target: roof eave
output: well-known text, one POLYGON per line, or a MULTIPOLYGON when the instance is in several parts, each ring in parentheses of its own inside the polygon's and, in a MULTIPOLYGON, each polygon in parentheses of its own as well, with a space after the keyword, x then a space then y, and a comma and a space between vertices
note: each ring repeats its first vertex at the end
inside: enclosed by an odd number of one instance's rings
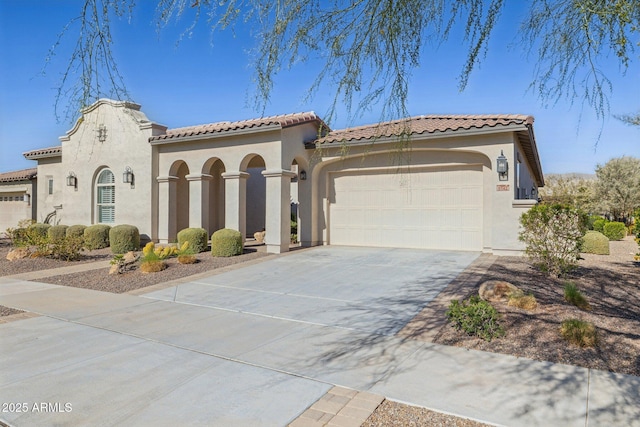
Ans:
POLYGON ((158 136, 149 138, 149 143, 152 145, 166 145, 181 142, 186 142, 211 139, 224 138, 222 137, 236 136, 260 133, 272 131, 282 130, 282 127, 278 124, 273 124, 271 125, 267 125, 241 129, 229 130, 217 132, 205 132, 195 135, 177 136, 158 139, 158 136))

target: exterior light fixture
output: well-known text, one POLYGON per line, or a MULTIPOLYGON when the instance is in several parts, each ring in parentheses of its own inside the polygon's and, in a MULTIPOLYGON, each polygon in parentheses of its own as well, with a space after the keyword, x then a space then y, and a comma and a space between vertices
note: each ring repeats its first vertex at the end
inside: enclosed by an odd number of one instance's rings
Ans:
POLYGON ((497 171, 500 180, 506 180, 508 175, 508 163, 507 159, 504 155, 502 150, 501 149, 501 154, 497 159, 497 171))
POLYGON ((299 174, 299 179, 303 181, 307 179, 307 175, 305 170, 301 170, 299 174))
POLYGON ((69 172, 68 176, 66 178, 66 182, 67 186, 72 187, 77 187, 77 178, 74 172, 69 172))
POLYGON ((98 139, 100 142, 104 142, 106 140, 107 132, 106 126, 104 124, 100 124, 96 130, 98 139))
POLYGON ((128 166, 127 166, 124 171, 123 174, 123 183, 133 184, 134 180, 134 175, 131 168, 128 166))
POLYGON ((531 190, 531 199, 536 199, 537 197, 537 189, 534 187, 532 187, 531 190))

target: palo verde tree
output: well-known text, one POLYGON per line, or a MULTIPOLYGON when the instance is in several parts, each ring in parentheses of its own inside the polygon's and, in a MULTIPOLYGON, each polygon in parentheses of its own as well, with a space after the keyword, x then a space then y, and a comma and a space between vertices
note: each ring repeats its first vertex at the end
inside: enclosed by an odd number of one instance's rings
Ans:
MULTIPOLYGON (((157 0, 156 16, 158 29, 180 18, 187 18, 186 36, 196 31, 203 20, 214 31, 231 27, 238 21, 248 21, 255 32, 254 65, 258 107, 262 110, 272 91, 275 77, 281 70, 311 58, 324 61, 308 91, 311 95, 324 83, 330 83, 334 89, 333 107, 340 103, 355 111, 380 101, 384 116, 389 119, 406 116, 410 80, 417 67, 433 58, 424 55, 424 45, 444 43, 454 31, 463 30, 467 46, 467 57, 459 76, 459 89, 464 90, 470 76, 490 47, 490 37, 506 5, 506 0, 331 0, 157 0)), ((640 32, 640 2, 633 0, 529 0, 525 3, 528 11, 520 26, 518 46, 531 46, 530 54, 537 58, 532 86, 544 103, 564 98, 583 101, 602 119, 609 112, 608 97, 612 90, 611 82, 601 70, 600 62, 616 60, 623 73, 633 59, 640 32)), ((112 19, 130 17, 134 10, 135 0, 83 0, 79 14, 62 31, 52 53, 65 38, 79 34, 65 74, 59 86, 57 108, 64 104, 72 114, 104 95, 120 98, 128 97, 125 83, 114 59, 111 27, 112 19)), ((327 120, 335 114, 332 107, 327 120)))

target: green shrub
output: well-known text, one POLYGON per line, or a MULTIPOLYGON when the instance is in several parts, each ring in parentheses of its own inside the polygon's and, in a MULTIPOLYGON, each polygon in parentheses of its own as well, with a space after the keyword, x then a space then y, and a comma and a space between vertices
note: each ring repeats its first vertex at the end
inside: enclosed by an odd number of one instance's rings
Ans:
POLYGON ((567 341, 580 347, 595 347, 597 344, 597 332, 595 327, 592 323, 577 319, 569 319, 562 322, 561 329, 561 335, 567 341))
POLYGON ((115 226, 109 230, 109 241, 111 249, 114 254, 123 254, 130 251, 136 251, 140 249, 140 236, 138 228, 132 225, 123 224, 115 226))
POLYGON ((478 295, 470 297, 469 300, 460 302, 457 300, 452 301, 446 313, 447 318, 457 330, 461 330, 469 335, 476 336, 490 342, 494 338, 500 337, 505 335, 504 329, 499 322, 500 314, 489 302, 482 300, 478 295))
POLYGON ((69 227, 65 225, 54 225, 48 229, 48 238, 51 243, 55 243, 60 241, 64 239, 66 236, 66 231, 69 227))
POLYGON ((188 242, 188 246, 187 250, 191 251, 193 253, 198 253, 203 252, 207 249, 208 243, 208 234, 206 230, 202 228, 186 228, 177 233, 177 237, 178 241, 177 244, 181 249, 185 242, 188 242))
POLYGON ((77 236, 65 236, 52 242, 48 247, 50 256, 56 258, 68 261, 78 260, 81 255, 81 251, 84 245, 84 238, 77 236))
POLYGON ((34 223, 30 225, 26 228, 31 232, 36 233, 42 237, 45 238, 49 237, 48 236, 48 231, 51 227, 51 225, 49 224, 38 223, 34 223))
POLYGON ((573 282, 567 282, 564 288, 564 299, 571 304, 583 310, 590 310, 591 308, 590 304, 584 296, 573 282))
POLYGON ((598 219, 593 222, 593 230, 603 233, 604 229, 604 225, 609 222, 607 219, 603 218, 599 219, 598 219))
POLYGON ((624 223, 620 222, 607 222, 603 227, 603 234, 611 240, 622 240, 626 235, 626 227, 624 223))
POLYGON ((525 253, 531 259, 535 266, 548 274, 556 277, 564 274, 576 268, 583 236, 586 229, 586 215, 580 211, 571 207, 557 204, 550 205, 542 204, 537 204, 521 216, 520 220, 523 230, 519 235, 519 239, 525 243, 525 253))
POLYGON ((599 215, 590 215, 587 220, 587 228, 590 230, 594 230, 594 222, 598 220, 606 220, 605 218, 599 215))
POLYGON ((104 248, 109 247, 109 231, 111 227, 107 225, 103 224, 96 224, 85 228, 83 238, 84 236, 85 247, 89 250, 101 249, 104 248))
POLYGON ((603 234, 599 232, 592 230, 588 230, 584 236, 581 251, 584 253, 589 253, 603 255, 610 255, 609 244, 609 239, 603 234))
POLYGON ((83 225, 73 225, 69 227, 68 227, 66 231, 66 236, 71 237, 77 237, 84 238, 84 231, 87 227, 83 225))
POLYGON ((213 233, 211 240, 211 248, 212 256, 225 257, 240 255, 243 251, 243 241, 241 233, 238 231, 230 229, 222 229, 213 233))

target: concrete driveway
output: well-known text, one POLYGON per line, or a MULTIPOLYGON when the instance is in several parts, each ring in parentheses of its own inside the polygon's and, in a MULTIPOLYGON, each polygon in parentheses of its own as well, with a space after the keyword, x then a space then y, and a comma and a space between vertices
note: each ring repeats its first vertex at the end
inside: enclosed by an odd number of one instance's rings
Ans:
POLYGON ((629 391, 638 387, 637 378, 595 376, 585 369, 434 345, 393 335, 477 257, 477 253, 337 247, 320 247, 273 258, 267 261, 140 296, 112 294, 60 286, 0 278, 0 304, 39 313, 44 316, 0 325, 0 402, 26 403, 26 411, 2 411, 0 419, 15 425, 161 425, 282 426, 288 424, 335 385, 362 390, 464 416, 507 425, 585 425, 586 397, 597 421, 612 425, 639 418, 633 413, 601 411, 613 397, 630 400, 628 408, 637 408, 637 392, 629 398, 629 391))

